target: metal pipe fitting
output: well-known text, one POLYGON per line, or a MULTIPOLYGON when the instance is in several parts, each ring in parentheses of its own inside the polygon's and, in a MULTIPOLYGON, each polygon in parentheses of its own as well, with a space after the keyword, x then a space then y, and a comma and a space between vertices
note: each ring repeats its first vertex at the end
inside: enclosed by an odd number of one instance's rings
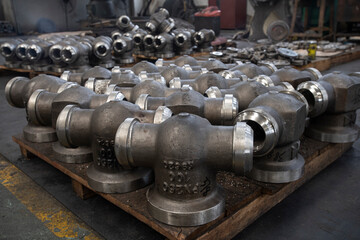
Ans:
POLYGON ((27 48, 33 43, 40 41, 39 39, 35 38, 30 38, 32 39, 27 39, 27 40, 17 45, 16 49, 15 50, 16 55, 21 61, 22 59, 21 67, 24 69, 31 70, 32 68, 30 63, 27 58, 26 53, 27 48))
POLYGON ((116 62, 122 64, 127 64, 132 63, 134 62, 134 58, 132 56, 133 45, 132 42, 132 38, 126 36, 122 36, 113 41, 113 47, 115 59, 116 62))
POLYGON ((173 29, 175 25, 172 19, 169 18, 169 13, 166 9, 162 8, 160 8, 158 12, 155 13, 150 16, 150 20, 145 24, 145 30, 153 34, 165 32, 169 32, 173 29))
POLYGON ((150 57, 155 56, 155 39, 153 35, 149 34, 148 34, 143 37, 144 50, 144 56, 150 57))
MULTIPOLYGON (((115 91, 119 91, 124 95, 126 100, 130 102, 135 103, 141 94, 149 94, 150 96, 157 97, 165 97, 175 92, 180 91, 180 89, 172 89, 167 87, 163 84, 156 81, 150 80, 145 80, 133 87, 115 87, 110 90, 115 91)), ((108 87, 111 88, 111 86, 108 87)))
POLYGON ((16 53, 16 49, 19 44, 23 42, 21 39, 12 39, 2 43, 0 46, 0 50, 1 54, 5 59, 5 66, 12 68, 19 68, 20 66, 20 58, 17 57, 16 53))
POLYGON ((205 224, 219 217, 224 211, 225 203, 223 189, 216 183, 216 174, 217 170, 233 171, 242 175, 251 170, 252 164, 252 145, 253 133, 250 127, 243 123, 238 123, 234 126, 213 126, 206 119, 187 113, 181 113, 157 125, 141 123, 136 119, 130 118, 125 120, 118 129, 115 136, 114 149, 117 160, 122 167, 126 169, 143 166, 153 168, 155 176, 155 184, 147 191, 148 211, 153 217, 161 222, 171 225, 180 226, 195 226, 205 224))
POLYGON ((142 81, 149 80, 153 80, 165 85, 166 85, 166 81, 164 77, 159 73, 148 73, 144 71, 142 71, 138 76, 141 82, 142 81))
POLYGON ((186 80, 177 78, 172 79, 169 83, 170 88, 180 88, 184 85, 188 85, 190 86, 196 91, 200 92, 201 94, 205 94, 206 90, 210 87, 215 86, 219 88, 220 89, 226 89, 228 88, 228 84, 224 78, 218 74, 215 73, 211 71, 208 72, 203 74, 194 79, 190 79, 186 80))
POLYGON ((92 43, 93 53, 96 58, 95 62, 94 60, 94 65, 98 65, 102 67, 108 68, 112 68, 114 66, 114 62, 112 59, 112 44, 113 42, 111 38, 106 36, 102 36, 95 38, 95 39, 92 43))
POLYGON ((75 41, 70 44, 65 45, 62 49, 60 53, 62 61, 69 65, 69 67, 72 71, 77 72, 82 72, 90 68, 89 57, 92 51, 92 47, 91 44, 86 40, 88 39, 84 39, 81 41, 75 41))
POLYGON ((180 91, 172 94, 166 97, 153 97, 147 94, 143 94, 136 100, 135 104, 139 105, 141 109, 149 110, 153 110, 161 106, 165 106, 169 108, 174 114, 178 114, 182 112, 185 112, 197 115, 208 119, 210 123, 215 125, 226 124, 232 123, 234 119, 238 112, 238 105, 237 101, 231 94, 227 94, 223 97, 219 98, 206 98, 201 94, 197 92, 190 89, 190 87, 182 87, 180 91))
POLYGON ((258 76, 260 75, 264 75, 268 76, 270 75, 278 69, 273 65, 271 64, 261 65, 259 66, 255 64, 251 63, 246 63, 244 64, 240 64, 230 69, 230 71, 239 71, 248 77, 248 78, 253 79, 258 76))
POLYGON ((166 82, 166 85, 169 86, 169 82, 176 77, 182 79, 189 79, 190 77, 189 73, 184 69, 183 68, 176 65, 171 65, 167 67, 161 72, 161 74, 164 78, 166 82))
POLYGON ((158 73, 160 72, 157 66, 151 62, 145 61, 144 60, 137 63, 132 67, 131 66, 131 71, 132 71, 137 75, 144 71, 147 73, 158 73))
POLYGON ((174 64, 178 66, 183 67, 184 65, 188 65, 193 68, 195 67, 199 67, 199 65, 198 61, 194 58, 190 56, 186 55, 178 57, 174 60, 168 60, 158 59, 155 64, 155 65, 159 67, 168 66, 172 64, 174 64))
POLYGON ((191 54, 193 51, 193 46, 192 42, 193 34, 196 32, 192 29, 191 29, 179 28, 181 29, 176 29, 173 31, 172 31, 175 35, 174 39, 175 51, 178 54, 176 55, 180 55, 191 54))
POLYGON ((52 62, 51 58, 49 56, 49 50, 52 44, 50 42, 44 41, 38 41, 40 42, 29 44, 29 45, 26 50, 26 52, 27 60, 32 64, 32 68, 36 71, 48 71, 52 62))
POLYGON ((359 128, 356 122, 356 111, 360 106, 357 94, 360 90, 360 78, 356 76, 351 76, 338 72, 334 72, 321 77, 317 82, 313 81, 305 82, 299 85, 297 90, 302 93, 309 103, 309 116, 311 117, 309 126, 305 130, 306 135, 317 140, 322 141, 336 143, 343 143, 356 141, 359 136, 359 128))
POLYGON ((84 86, 86 82, 87 82, 89 78, 93 78, 97 80, 110 79, 112 78, 112 72, 104 67, 96 66, 87 70, 82 73, 78 73, 70 71, 64 71, 60 77, 62 79, 69 82, 73 82, 77 83, 82 86, 84 86))
POLYGON ((247 175, 257 181, 276 183, 282 183, 294 181, 298 179, 302 176, 305 162, 302 156, 298 152, 300 143, 299 140, 305 128, 305 121, 307 113, 306 102, 291 93, 271 91, 257 97, 250 103, 249 108, 239 113, 236 121, 245 122, 251 126, 254 131, 254 165, 252 171, 247 175))
POLYGON ((174 36, 171 34, 164 32, 159 35, 155 36, 154 41, 154 46, 156 50, 155 55, 156 57, 167 58, 171 58, 175 56, 174 50, 173 47, 174 36))
POLYGON ((134 74, 134 72, 130 70, 123 70, 122 72, 120 68, 113 68, 112 71, 111 80, 108 85, 115 85, 119 87, 133 87, 138 84, 140 83, 140 78, 134 74))
POLYGON ((111 38, 113 41, 117 39, 123 35, 117 30, 116 30, 112 32, 111 31, 110 37, 111 35, 111 38))
POLYGON ((144 46, 144 42, 143 40, 145 36, 147 33, 146 31, 140 28, 139 28, 133 36, 134 51, 133 50, 134 54, 138 54, 140 55, 144 54, 145 47, 144 46))
POLYGON ((29 98, 34 91, 38 89, 44 89, 50 92, 54 92, 54 93, 58 92, 61 87, 66 81, 57 77, 43 74, 41 74, 31 79, 23 77, 16 77, 12 79, 6 84, 5 91, 5 95, 7 100, 9 104, 15 107, 21 108, 25 107, 27 103, 29 98))
POLYGON ((120 31, 125 33, 126 32, 136 31, 139 27, 138 25, 134 25, 129 17, 125 15, 123 15, 119 17, 116 23, 116 25, 119 29, 120 31))
POLYGON ((205 95, 209 97, 210 98, 218 98, 223 97, 228 94, 232 94, 235 98, 237 100, 239 111, 241 111, 247 109, 250 103, 257 97, 268 92, 270 90, 258 82, 251 82, 240 82, 232 86, 228 89, 219 89, 218 87, 214 86, 211 87, 205 91, 205 95))
POLYGON ((274 86, 278 85, 283 82, 287 82, 289 83, 295 88, 300 84, 303 82, 310 81, 315 81, 322 76, 320 72, 317 69, 313 68, 305 69, 304 71, 300 71, 289 66, 285 66, 285 67, 281 69, 276 71, 272 74, 270 76, 262 75, 255 77, 255 80, 262 83, 266 86, 274 86))
POLYGON ((193 37, 193 40, 196 46, 197 46, 196 50, 200 52, 209 52, 213 49, 211 45, 211 42, 215 40, 215 34, 213 30, 209 29, 201 29, 201 30, 195 33, 193 37))
POLYGON ((71 105, 66 106, 59 116, 56 124, 59 141, 62 145, 67 147, 86 146, 91 146, 93 154, 93 162, 87 170, 88 182, 93 189, 100 192, 111 193, 122 193, 136 190, 145 186, 152 182, 153 177, 151 169, 143 168, 138 168, 131 170, 124 170, 118 163, 115 157, 114 148, 115 135, 118 128, 123 121, 129 117, 135 117, 139 119, 143 122, 160 123, 171 116, 171 111, 163 106, 155 111, 143 111, 137 106, 128 102, 120 101, 112 101, 102 105, 95 109, 81 109, 77 106, 71 105))
POLYGON ((62 48, 66 45, 71 44, 72 41, 68 39, 63 39, 63 40, 56 43, 51 46, 49 50, 49 56, 53 62, 53 65, 51 66, 52 70, 53 71, 61 73, 65 71, 67 64, 61 60, 61 52, 62 48))

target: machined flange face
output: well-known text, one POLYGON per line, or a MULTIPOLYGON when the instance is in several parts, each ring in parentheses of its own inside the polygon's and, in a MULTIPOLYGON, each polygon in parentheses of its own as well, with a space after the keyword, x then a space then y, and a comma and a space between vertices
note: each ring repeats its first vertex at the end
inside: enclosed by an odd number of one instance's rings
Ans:
POLYGON ((211 194, 199 199, 187 200, 182 199, 178 201, 172 199, 166 198, 159 193, 156 187, 153 185, 147 192, 146 196, 148 204, 148 210, 151 215, 152 216, 159 221, 169 225, 178 226, 185 226, 183 227, 203 225, 216 219, 222 215, 225 209, 224 190, 219 186, 211 192, 211 194))
POLYGON ((66 163, 74 163, 74 164, 90 162, 93 160, 92 157, 92 151, 90 147, 82 146, 74 148, 68 148, 63 146, 57 141, 52 144, 52 148, 55 153, 55 159, 58 161, 66 163))
POLYGON ((304 82, 298 85, 297 90, 298 91, 307 99, 309 106, 309 115, 310 117, 314 117, 319 115, 325 112, 328 106, 328 94, 326 90, 320 83, 313 81, 307 81, 309 82, 304 82))
POLYGON ((25 126, 23 130, 24 138, 28 141, 38 143, 52 142, 57 141, 57 137, 55 129, 51 128, 52 127, 38 126, 30 124, 29 124, 25 126))
POLYGON ((285 183, 295 181, 301 178, 304 172, 304 168, 305 162, 304 158, 299 154, 298 155, 298 150, 300 146, 300 142, 298 141, 291 144, 281 147, 277 147, 271 152, 266 156, 259 158, 254 157, 254 162, 253 167, 251 171, 247 176, 258 181, 270 183, 285 183))
POLYGON ((87 170, 88 183, 92 189, 99 192, 108 193, 124 193, 134 191, 141 188, 145 187, 153 181, 153 170, 146 168, 135 168, 131 170, 122 170, 111 172, 104 172, 99 170, 95 167, 93 162, 87 170))

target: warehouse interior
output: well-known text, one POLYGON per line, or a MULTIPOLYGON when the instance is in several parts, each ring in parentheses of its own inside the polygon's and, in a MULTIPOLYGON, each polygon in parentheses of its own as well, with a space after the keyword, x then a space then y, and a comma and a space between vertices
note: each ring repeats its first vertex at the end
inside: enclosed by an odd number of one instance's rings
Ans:
POLYGON ((155 0, 52 0, 46 1, 0 0, 0 239, 360 239, 360 139, 360 46, 360 0, 155 0))

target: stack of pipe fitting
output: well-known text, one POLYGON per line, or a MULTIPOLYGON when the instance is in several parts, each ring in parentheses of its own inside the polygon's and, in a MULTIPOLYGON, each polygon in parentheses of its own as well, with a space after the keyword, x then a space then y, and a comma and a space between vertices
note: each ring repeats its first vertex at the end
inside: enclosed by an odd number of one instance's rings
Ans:
POLYGON ((211 44, 215 37, 214 31, 207 29, 203 29, 197 32, 192 29, 179 28, 175 30, 175 24, 173 19, 169 17, 169 12, 165 9, 161 9, 152 15, 146 25, 145 30, 140 28, 132 23, 129 17, 125 15, 119 17, 116 23, 118 30, 111 33, 111 36, 100 36, 95 38, 90 36, 78 37, 80 36, 71 36, 57 35, 46 38, 13 39, 3 42, 0 46, 0 52, 5 59, 5 66, 12 68, 21 68, 38 71, 46 71, 61 72, 68 70, 79 72, 83 72, 93 66, 101 66, 107 68, 111 68, 116 64, 129 64, 134 62, 133 54, 138 55, 143 55, 147 57, 171 58, 177 55, 191 54, 195 48, 198 51, 209 51, 212 49, 211 44))
POLYGON ((40 75, 32 79, 21 77, 14 78, 5 87, 6 98, 12 106, 26 108, 28 123, 23 129, 24 137, 27 141, 39 143, 52 142, 52 150, 57 161, 72 163, 92 162, 87 170, 88 184, 96 191, 107 193, 126 193, 151 185, 146 194, 148 211, 157 221, 176 226, 195 226, 205 224, 221 216, 225 210, 224 190, 216 181, 216 171, 231 171, 258 181, 270 183, 284 183, 298 180, 303 175, 305 160, 299 153, 300 138, 303 133, 317 140, 331 142, 353 142, 359 137, 359 130, 355 123, 356 117, 355 111, 359 108, 360 74, 355 73, 348 75, 336 72, 322 76, 315 68, 302 71, 290 68, 278 69, 271 64, 257 65, 250 63, 237 65, 207 64, 188 56, 184 56, 173 61, 161 61, 161 67, 145 61, 135 65, 130 69, 115 68, 111 71, 101 67, 96 67, 81 74, 68 72, 63 75, 66 80, 46 75, 40 75))

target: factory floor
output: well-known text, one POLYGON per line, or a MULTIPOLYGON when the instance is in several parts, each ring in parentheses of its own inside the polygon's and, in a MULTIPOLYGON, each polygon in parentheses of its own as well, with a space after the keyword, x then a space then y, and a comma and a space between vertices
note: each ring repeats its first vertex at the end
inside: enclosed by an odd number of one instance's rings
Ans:
MULTIPOLYGON (((14 75, 1 73, 0 79, 0 239, 88 239, 163 239, 163 237, 149 227, 105 200, 98 195, 87 200, 81 200, 72 190, 70 179, 65 175, 40 159, 25 160, 21 155, 18 145, 12 142, 11 136, 20 133, 26 122, 24 109, 17 109, 10 106, 5 99, 4 90, 5 85, 14 75)), ((280 203, 235 237, 235 239, 324 239, 328 240, 337 239, 360 239, 360 141, 356 141, 348 152, 280 203)), ((359 71, 360 60, 335 67, 328 71, 338 70, 345 72, 359 71)))

